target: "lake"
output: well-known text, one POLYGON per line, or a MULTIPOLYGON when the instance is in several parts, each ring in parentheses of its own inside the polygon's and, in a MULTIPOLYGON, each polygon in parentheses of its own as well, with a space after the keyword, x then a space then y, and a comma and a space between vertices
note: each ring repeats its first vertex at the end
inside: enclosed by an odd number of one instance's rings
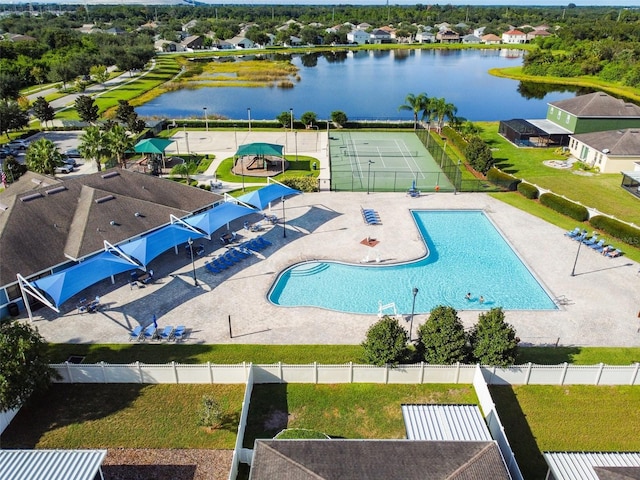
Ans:
POLYGON ((319 119, 327 119, 333 110, 343 110, 351 120, 365 120, 412 119, 412 113, 398 110, 408 93, 418 94, 424 92, 430 97, 443 97, 458 108, 457 115, 473 121, 492 121, 515 118, 545 118, 547 109, 547 103, 573 97, 577 94, 568 88, 526 83, 492 76, 487 72, 492 68, 522 65, 522 52, 516 49, 481 50, 412 49, 408 50, 367 50, 287 55, 299 69, 300 81, 292 88, 286 89, 275 87, 254 88, 232 87, 206 87, 168 92, 137 108, 140 116, 176 119, 194 117, 202 118, 205 106, 209 117, 216 115, 232 119, 247 119, 249 107, 252 119, 273 119, 281 112, 293 109, 296 119, 305 111, 315 112, 319 119))

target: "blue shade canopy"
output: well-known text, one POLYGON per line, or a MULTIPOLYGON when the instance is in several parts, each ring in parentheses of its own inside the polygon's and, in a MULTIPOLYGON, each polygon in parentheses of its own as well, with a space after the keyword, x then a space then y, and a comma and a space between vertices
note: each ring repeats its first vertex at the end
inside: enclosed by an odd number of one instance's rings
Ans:
POLYGON ((37 288, 43 291, 53 300, 54 304, 58 307, 71 297, 88 287, 110 276, 130 270, 138 268, 138 266, 110 252, 104 252, 65 270, 32 282, 37 288))
POLYGON ((177 224, 171 224, 145 236, 131 242, 118 246, 125 254, 139 261, 141 265, 147 265, 155 258, 169 249, 179 244, 187 242, 189 238, 193 239, 205 236, 177 224))
POLYGON ((137 153, 143 153, 162 154, 170 144, 175 142, 172 140, 159 138, 143 139, 134 146, 134 151, 137 153))
POLYGON ((255 210, 229 202, 226 203, 184 220, 186 223, 208 234, 212 233, 231 221, 247 215, 256 213, 255 210))
POLYGON ((252 143, 248 144, 240 145, 236 153, 237 157, 254 155, 261 156, 269 155, 274 156, 283 156, 283 145, 274 144, 266 143, 252 143))
POLYGON ((262 188, 238 197, 238 200, 247 204, 252 205, 261 210, 264 210, 273 200, 280 199, 288 196, 300 194, 301 191, 276 183, 272 183, 267 186, 262 188))

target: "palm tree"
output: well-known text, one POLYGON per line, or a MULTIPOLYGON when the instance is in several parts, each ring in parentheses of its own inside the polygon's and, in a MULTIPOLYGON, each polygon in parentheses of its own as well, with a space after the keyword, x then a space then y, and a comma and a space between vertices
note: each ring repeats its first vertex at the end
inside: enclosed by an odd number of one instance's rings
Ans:
POLYGON ((97 166, 97 170, 101 172, 101 159, 109 153, 105 143, 105 134, 96 126, 89 126, 85 131, 80 138, 78 149, 81 155, 85 158, 90 159, 95 161, 97 166))
POLYGON ((26 162, 29 170, 39 173, 46 174, 55 175, 55 168, 63 163, 63 156, 58 150, 56 146, 51 140, 44 138, 40 138, 40 139, 32 143, 26 153, 26 162))
POLYGON ((417 95, 412 94, 408 94, 405 99, 405 104, 399 106, 399 110, 411 111, 413 113, 414 121, 414 130, 417 130, 418 115, 420 112, 425 110, 425 106, 428 104, 429 100, 426 93, 421 93, 417 95))
POLYGON ((106 143, 106 147, 110 154, 116 157, 118 163, 121 168, 126 168, 126 162, 125 153, 134 147, 133 139, 128 136, 124 127, 118 124, 112 126, 105 136, 106 143))
POLYGON ((452 120, 457 112, 457 108, 452 103, 447 103, 445 98, 437 98, 439 99, 434 99, 433 110, 434 108, 435 118, 437 118, 437 129, 440 133, 444 125, 445 119, 452 120))

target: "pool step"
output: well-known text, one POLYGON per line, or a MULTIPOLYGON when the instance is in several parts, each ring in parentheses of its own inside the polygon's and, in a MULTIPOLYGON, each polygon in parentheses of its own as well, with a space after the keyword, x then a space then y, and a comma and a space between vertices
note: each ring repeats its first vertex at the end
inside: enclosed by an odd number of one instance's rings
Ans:
POLYGON ((321 272, 330 267, 327 263, 320 263, 318 264, 314 264, 307 267, 306 268, 302 267, 297 267, 290 271, 290 276, 295 277, 310 276, 321 272))

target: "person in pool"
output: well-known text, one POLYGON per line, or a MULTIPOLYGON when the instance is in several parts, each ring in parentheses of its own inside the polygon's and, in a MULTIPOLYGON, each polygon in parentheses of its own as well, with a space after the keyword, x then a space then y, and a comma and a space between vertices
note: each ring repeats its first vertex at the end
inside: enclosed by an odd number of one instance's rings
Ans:
POLYGON ((465 295, 465 299, 468 301, 472 300, 471 299, 471 293, 469 292, 465 295))

